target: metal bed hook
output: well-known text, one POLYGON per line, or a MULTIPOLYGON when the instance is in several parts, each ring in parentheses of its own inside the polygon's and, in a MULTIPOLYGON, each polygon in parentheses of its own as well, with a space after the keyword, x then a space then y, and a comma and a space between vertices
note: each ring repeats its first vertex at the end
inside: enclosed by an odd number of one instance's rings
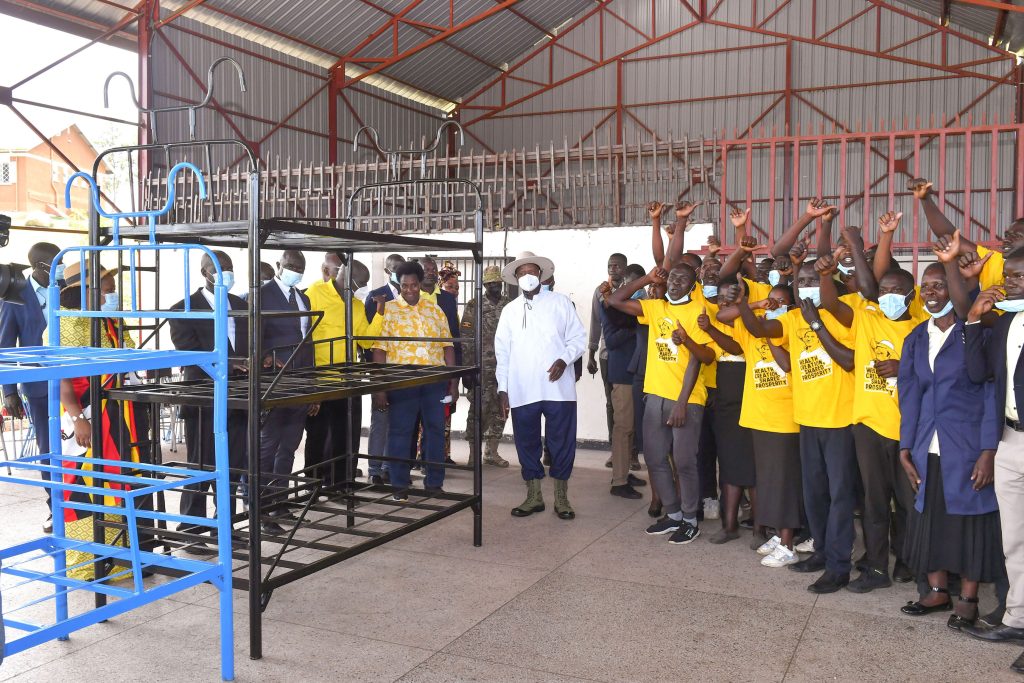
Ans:
POLYGON ((155 141, 158 137, 157 132, 155 114, 176 111, 188 111, 190 140, 195 140, 196 116, 196 111, 208 106, 214 94, 214 85, 213 76, 218 66, 224 62, 230 63, 236 71, 241 92, 247 92, 247 87, 244 71, 240 65, 234 58, 224 56, 217 59, 210 66, 207 73, 206 85, 204 98, 199 102, 160 108, 145 108, 140 105, 130 76, 124 72, 115 72, 109 75, 104 84, 104 107, 109 109, 109 86, 112 80, 119 76, 123 77, 128 83, 132 103, 138 111, 149 115, 149 124, 155 141))
POLYGON ((173 205, 176 195, 175 179, 179 171, 186 169, 191 170, 199 182, 199 199, 207 199, 206 183, 201 171, 194 164, 187 162, 180 162, 171 169, 167 177, 168 195, 165 205, 159 209, 143 211, 114 213, 108 213, 101 206, 98 187, 92 175, 83 171, 76 172, 68 180, 65 187, 65 207, 71 209, 71 194, 72 186, 76 179, 83 178, 90 186, 93 206, 99 215, 113 220, 112 236, 114 245, 120 245, 119 232, 120 220, 124 218, 140 218, 144 217, 149 219, 150 242, 155 244, 156 224, 156 218, 169 212, 173 205))
POLYGON ((366 131, 376 151, 386 158, 396 172, 400 155, 420 155, 421 163, 421 173, 425 174, 427 154, 432 153, 439 147, 444 130, 450 126, 455 128, 459 134, 459 146, 464 145, 465 132, 460 123, 454 119, 450 119, 441 124, 437 130, 432 144, 426 148, 418 149, 400 149, 392 150, 382 148, 379 142, 379 135, 375 128, 367 125, 360 128, 353 137, 353 152, 358 151, 358 141, 360 134, 366 131))

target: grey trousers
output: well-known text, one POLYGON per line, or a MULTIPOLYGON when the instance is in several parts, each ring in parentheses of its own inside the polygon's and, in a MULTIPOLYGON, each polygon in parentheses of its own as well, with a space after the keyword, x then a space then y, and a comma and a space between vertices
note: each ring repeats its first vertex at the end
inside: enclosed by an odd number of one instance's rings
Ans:
POLYGON ((687 404, 685 425, 680 428, 672 428, 667 423, 676 402, 651 394, 647 394, 643 425, 644 457, 652 484, 660 497, 664 511, 669 514, 681 511, 686 518, 695 518, 701 501, 697 461, 697 452, 703 414, 703 405, 687 404), (678 489, 673 474, 673 464, 678 480, 678 489))

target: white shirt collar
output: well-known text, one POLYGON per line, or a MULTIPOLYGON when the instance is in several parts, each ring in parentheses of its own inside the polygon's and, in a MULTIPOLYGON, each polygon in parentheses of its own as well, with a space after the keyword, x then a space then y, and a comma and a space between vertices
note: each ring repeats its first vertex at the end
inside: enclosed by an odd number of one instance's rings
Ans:
POLYGON ((46 306, 47 287, 39 284, 37 280, 30 274, 28 278, 41 305, 46 306))

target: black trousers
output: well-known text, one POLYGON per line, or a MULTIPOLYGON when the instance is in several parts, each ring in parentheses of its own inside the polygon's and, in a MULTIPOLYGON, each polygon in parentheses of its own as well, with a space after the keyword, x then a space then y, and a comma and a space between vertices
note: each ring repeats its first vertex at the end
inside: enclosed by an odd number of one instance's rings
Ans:
POLYGON ((360 442, 362 405, 359 398, 326 401, 321 403, 318 414, 307 418, 305 423, 306 437, 304 452, 306 469, 317 465, 317 470, 309 470, 312 475, 323 479, 325 486, 332 486, 346 479, 346 461, 339 459, 348 454, 358 454, 360 442), (348 413, 350 404, 352 409, 351 422, 348 413), (325 462, 329 463, 321 466, 325 462))
MULTIPOLYGON (((215 458, 213 409, 206 407, 182 406, 181 415, 184 422, 187 463, 198 466, 215 466, 215 458)), ((228 411, 227 420, 229 468, 239 470, 247 468, 246 446, 247 438, 247 419, 245 411, 228 411)), ((184 488, 180 503, 180 514, 199 517, 207 517, 207 496, 205 492, 212 489, 214 482, 204 482, 184 488)), ((231 472, 232 492, 239 482, 240 473, 231 472)))
POLYGON ((714 427, 717 398, 717 389, 708 388, 698 444, 697 458, 698 476, 700 484, 700 498, 719 498, 719 487, 717 467, 718 463, 717 454, 717 442, 714 427))
POLYGON ((859 478, 853 438, 849 427, 831 429, 800 426, 800 452, 805 510, 810 530, 815 543, 815 555, 825 558, 827 570, 835 574, 849 574, 851 569, 851 556, 854 540, 854 526, 853 517, 856 495, 856 483, 859 478))
POLYGON ((891 546, 900 560, 904 559, 904 547, 907 525, 907 515, 914 502, 913 491, 899 461, 899 442, 885 437, 863 424, 854 424, 852 428, 856 451, 856 456, 864 492, 862 524, 866 551, 867 566, 888 573, 890 544, 890 529, 892 533, 891 546))

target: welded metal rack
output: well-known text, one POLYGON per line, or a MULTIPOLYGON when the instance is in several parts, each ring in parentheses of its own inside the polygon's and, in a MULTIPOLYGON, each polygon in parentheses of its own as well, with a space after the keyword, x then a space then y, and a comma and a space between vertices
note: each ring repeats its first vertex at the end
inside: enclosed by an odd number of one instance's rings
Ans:
MULTIPOLYGON (((354 475, 356 460, 370 455, 350 452, 318 467, 345 465, 343 481, 326 488, 311 467, 283 478, 287 485, 276 491, 259 494, 261 478, 259 450, 261 420, 266 411, 276 406, 309 404, 479 375, 479 325, 476 332, 477 357, 460 367, 432 367, 350 362, 304 368, 285 367, 278 371, 255 372, 228 381, 228 408, 248 411, 248 467, 244 473, 250 482, 244 511, 233 515, 236 526, 231 546, 235 587, 249 591, 250 657, 262 657, 262 613, 276 589, 468 508, 474 512, 474 545, 482 544, 482 484, 479 424, 471 446, 473 465, 436 465, 452 469, 473 471, 472 492, 429 492, 415 487, 408 490, 409 502, 394 502, 392 486, 358 482, 354 475), (290 512, 294 521, 273 520, 286 527, 284 535, 263 535, 259 521, 281 510, 290 512)), ((240 248, 248 250, 249 290, 247 315, 249 334, 248 368, 261 368, 269 350, 262 348, 260 330, 265 313, 261 313, 259 265, 263 248, 337 252, 350 264, 354 254, 400 251, 415 253, 469 253, 475 262, 478 306, 481 299, 483 230, 482 200, 474 213, 476 230, 471 240, 450 240, 383 234, 358 229, 361 223, 374 217, 350 214, 345 218, 307 222, 278 218, 261 218, 258 214, 261 170, 252 156, 248 182, 249 219, 244 221, 173 224, 118 228, 119 239, 153 240, 158 243, 240 248)), ((130 386, 106 392, 108 398, 142 403, 211 406, 211 383, 200 380, 130 386)), ((347 359, 355 359, 355 342, 370 339, 353 335, 351 281, 345 287, 347 359)), ((211 540, 208 536, 165 530, 159 532, 160 540, 171 548, 211 540)), ((467 180, 448 178, 401 181, 418 185, 426 183, 466 184, 480 201, 479 187, 467 180)), ((413 210, 405 216, 409 221, 445 219, 445 212, 413 210)), ((362 186, 356 194, 394 190, 396 182, 362 186)), ((96 243, 113 237, 112 230, 96 230, 91 237, 96 243)), ((481 393, 479 380, 472 393, 479 422, 481 393)), ((308 313, 313 319, 306 339, 316 324, 317 310, 308 313)), ((396 461, 402 459, 374 456, 373 460, 396 461)), ((337 338, 317 341, 333 345, 337 338)), ((177 146, 207 144, 201 141, 177 146)))
MULTIPOLYGON (((140 521, 147 520, 152 524, 190 523, 214 530, 221 537, 230 537, 226 425, 227 333, 227 293, 218 271, 213 310, 176 312, 170 316, 212 320, 214 327, 215 349, 203 352, 60 346, 60 321, 75 318, 108 319, 164 317, 168 313, 141 309, 135 301, 124 311, 110 312, 87 308, 84 286, 81 310, 61 310, 56 282, 48 286, 48 347, 0 349, 0 382, 9 383, 48 381, 50 444, 61 444, 60 391, 61 379, 170 368, 184 364, 201 366, 209 375, 214 416, 215 463, 209 470, 197 471, 163 464, 106 459, 95 449, 91 458, 56 453, 22 457, 5 463, 18 473, 0 474, 0 481, 45 488, 50 493, 54 523, 53 534, 0 549, 0 572, 4 592, 3 624, 8 634, 23 634, 5 645, 8 656, 54 639, 67 640, 71 633, 207 581, 220 591, 221 671, 224 680, 233 680, 233 620, 230 552, 225 547, 212 562, 143 550, 140 521), (166 491, 203 482, 215 482, 221 514, 211 520, 154 512, 146 502, 166 491), (65 509, 91 513, 95 526, 99 517, 118 520, 124 541, 109 542, 104 533, 90 541, 65 537, 65 509), (159 569, 174 576, 168 582, 145 585, 144 576, 159 569), (69 570, 93 568, 93 579, 77 579, 69 570), (84 553, 87 559, 68 565, 68 552, 84 553), (95 604, 90 607, 78 597, 90 593, 95 604), (28 477, 28 473, 49 474, 49 481, 28 477)), ((51 265, 61 263, 66 254, 77 254, 83 271, 88 260, 96 274, 99 252, 124 251, 134 254, 167 249, 156 245, 121 246, 68 248, 58 253, 51 265)), ((94 434, 100 433, 103 418, 97 409, 94 434)), ((194 245, 185 252, 186 262, 190 251, 207 249, 194 245)))

